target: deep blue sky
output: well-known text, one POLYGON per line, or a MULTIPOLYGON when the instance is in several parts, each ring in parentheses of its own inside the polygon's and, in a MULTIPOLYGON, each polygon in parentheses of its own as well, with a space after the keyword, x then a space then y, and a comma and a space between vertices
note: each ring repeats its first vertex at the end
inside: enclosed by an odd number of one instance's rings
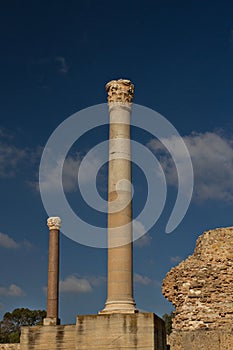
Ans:
MULTIPOLYGON (((170 0, 114 2, 81 0, 77 1, 3 1, 0 6, 0 101, 0 184, 1 202, 0 225, 0 263, 1 267, 0 298, 0 315, 17 307, 46 308, 46 296, 43 290, 47 282, 47 264, 48 232, 46 226, 47 216, 36 188, 41 151, 55 128, 70 115, 84 108, 106 101, 105 85, 109 80, 122 77, 131 79, 135 86, 134 102, 154 109, 167 118, 185 139, 193 160, 195 180, 194 195, 189 211, 180 226, 170 235, 165 234, 165 227, 176 193, 171 172, 165 211, 157 224, 149 233, 151 239, 145 239, 144 246, 137 245, 134 250, 135 298, 139 308, 154 312, 160 315, 173 309, 161 294, 161 282, 170 268, 193 252, 197 237, 206 229, 232 225, 233 186, 232 182, 233 160, 232 136, 233 59, 233 3, 229 1, 178 1, 170 0)), ((106 296, 106 250, 85 247, 61 235, 61 278, 64 288, 61 294, 60 313, 63 323, 74 322, 76 315, 82 313, 95 313, 103 307, 106 296), (67 291, 73 286, 76 292, 67 291)), ((134 170, 135 187, 143 192, 143 188, 134 170)), ((107 138, 107 127, 93 139, 97 142, 99 137, 107 138)), ((142 133, 140 141, 145 144, 151 138, 142 133)), ((87 136, 82 145, 86 149, 92 144, 87 136)))

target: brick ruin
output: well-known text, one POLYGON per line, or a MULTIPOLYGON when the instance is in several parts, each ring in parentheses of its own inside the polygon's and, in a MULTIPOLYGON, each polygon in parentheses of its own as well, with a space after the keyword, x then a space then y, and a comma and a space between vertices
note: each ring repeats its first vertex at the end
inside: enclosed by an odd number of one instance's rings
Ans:
POLYGON ((220 228, 204 232, 198 239, 194 253, 176 267, 172 268, 163 281, 163 286, 162 290, 165 297, 173 304, 176 309, 175 316, 173 320, 173 331, 179 331, 214 330, 228 330, 233 329, 233 232, 233 226, 226 228, 220 228))

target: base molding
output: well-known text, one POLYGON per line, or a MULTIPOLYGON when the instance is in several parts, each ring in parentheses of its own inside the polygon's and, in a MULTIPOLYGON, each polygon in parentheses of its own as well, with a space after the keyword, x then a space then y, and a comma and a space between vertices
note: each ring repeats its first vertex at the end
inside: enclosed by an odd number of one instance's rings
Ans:
POLYGON ((54 325, 52 326, 60 325, 60 319, 58 318, 47 317, 43 319, 43 325, 46 326, 50 326, 54 325))
POLYGON ((138 310, 136 309, 136 305, 134 301, 132 300, 132 301, 128 302, 130 301, 123 302, 125 301, 107 301, 103 310, 99 311, 98 315, 105 314, 114 314, 112 313, 119 314, 133 314, 138 313, 138 310))

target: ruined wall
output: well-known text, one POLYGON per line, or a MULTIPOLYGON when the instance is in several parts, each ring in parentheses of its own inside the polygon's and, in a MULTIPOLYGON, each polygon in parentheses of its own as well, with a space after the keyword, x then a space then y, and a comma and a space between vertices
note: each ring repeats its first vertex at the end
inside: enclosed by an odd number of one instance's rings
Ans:
POLYGON ((181 330, 186 331, 202 329, 205 330, 219 330, 232 332, 233 326, 233 226, 226 228, 221 228, 205 232, 197 241, 194 253, 185 260, 171 270, 166 276, 163 282, 163 293, 166 298, 173 303, 176 309, 176 315, 173 321, 173 329, 177 331, 181 330))
POLYGON ((18 344, 0 344, 0 350, 20 350, 20 344, 16 343, 18 344))
POLYGON ((172 332, 169 338, 170 350, 233 350, 233 332, 227 332, 215 330, 196 330, 194 331, 178 331, 172 332))

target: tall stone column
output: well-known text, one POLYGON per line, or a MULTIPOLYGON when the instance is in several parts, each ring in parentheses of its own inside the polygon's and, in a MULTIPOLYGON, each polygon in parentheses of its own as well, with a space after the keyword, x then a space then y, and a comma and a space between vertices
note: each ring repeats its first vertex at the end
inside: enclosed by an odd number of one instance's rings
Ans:
POLYGON ((58 306, 59 276, 59 236, 61 224, 61 219, 58 217, 51 217, 47 219, 47 224, 50 232, 49 243, 48 269, 48 276, 47 299, 47 315, 44 321, 44 325, 57 325, 61 322, 58 317, 58 306))
POLYGON ((132 254, 132 200, 131 177, 131 160, 130 137, 130 120, 132 103, 134 90, 134 85, 128 80, 120 79, 111 81, 105 86, 108 93, 108 101, 110 117, 109 152, 108 195, 108 294, 105 308, 99 313, 135 313, 136 311, 133 295, 133 277, 132 254))

